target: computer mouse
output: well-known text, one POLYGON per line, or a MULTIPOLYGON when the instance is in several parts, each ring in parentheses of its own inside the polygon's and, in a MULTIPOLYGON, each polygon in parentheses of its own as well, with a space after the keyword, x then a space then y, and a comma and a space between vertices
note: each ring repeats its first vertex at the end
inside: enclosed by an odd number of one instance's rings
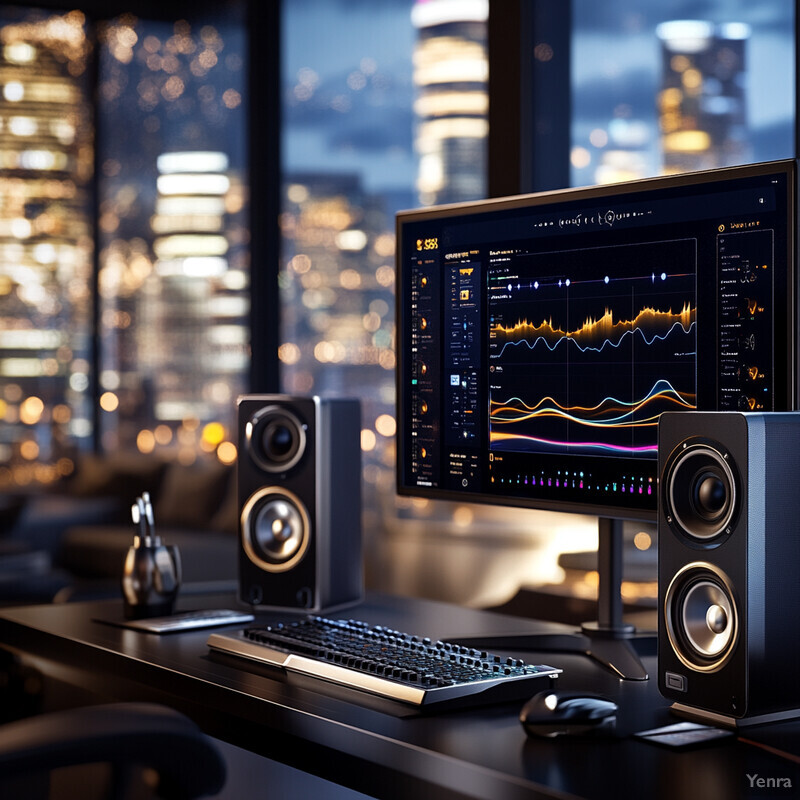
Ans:
POLYGON ((612 732, 616 721, 617 706, 614 702, 600 695, 590 693, 561 690, 547 690, 534 695, 523 707, 520 713, 520 721, 529 736, 545 737, 593 735, 612 732))

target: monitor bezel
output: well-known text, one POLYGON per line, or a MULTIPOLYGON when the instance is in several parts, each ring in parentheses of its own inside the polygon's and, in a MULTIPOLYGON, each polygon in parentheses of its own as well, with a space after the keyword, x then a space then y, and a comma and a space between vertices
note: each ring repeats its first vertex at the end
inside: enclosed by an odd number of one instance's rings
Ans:
POLYGON ((800 372, 797 317, 798 299, 797 261, 798 255, 798 159, 784 159, 707 170, 646 178, 612 184, 567 188, 521 195, 399 211, 396 216, 395 283, 396 357, 395 382, 397 426, 396 461, 396 491, 399 496, 425 498, 466 503, 476 503, 653 522, 657 519, 657 510, 634 509, 620 505, 589 503, 496 495, 483 492, 461 492, 439 488, 404 485, 404 452, 402 420, 408 417, 402 383, 405 353, 402 285, 404 281, 403 230, 407 224, 456 215, 480 215, 499 211, 550 206, 556 208, 565 203, 673 188, 779 173, 786 173, 788 193, 787 224, 787 285, 785 314, 788 336, 786 357, 788 408, 780 410, 796 410, 800 372))

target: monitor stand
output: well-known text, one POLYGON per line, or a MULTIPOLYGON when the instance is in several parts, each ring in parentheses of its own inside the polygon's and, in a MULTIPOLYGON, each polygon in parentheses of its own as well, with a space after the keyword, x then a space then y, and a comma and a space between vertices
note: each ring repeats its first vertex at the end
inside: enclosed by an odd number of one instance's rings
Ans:
POLYGON ((623 623, 623 606, 621 593, 623 537, 623 519, 600 517, 598 521, 598 621, 583 623, 580 631, 573 634, 538 633, 467 637, 453 637, 459 643, 494 649, 520 649, 550 652, 583 653, 606 667, 625 680, 647 680, 649 676, 631 642, 637 633, 634 626, 623 623))

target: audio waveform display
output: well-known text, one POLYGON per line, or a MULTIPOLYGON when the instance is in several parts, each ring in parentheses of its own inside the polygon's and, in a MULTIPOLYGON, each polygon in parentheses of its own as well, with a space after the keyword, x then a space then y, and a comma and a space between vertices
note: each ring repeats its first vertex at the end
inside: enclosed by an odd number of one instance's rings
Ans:
POLYGON ((666 410, 690 410, 697 407, 697 347, 696 244, 689 239, 619 247, 613 246, 574 251, 524 254, 497 267, 489 277, 489 447, 496 451, 654 459, 657 452, 657 421, 666 410), (516 284, 537 286, 536 292, 515 290, 516 284), (658 281, 643 280, 641 275, 658 274, 658 281))
POLYGON ((576 406, 566 407, 551 397, 543 397, 531 406, 517 396, 503 402, 491 400, 491 422, 490 441, 496 443, 524 445, 533 441, 542 446, 561 448, 586 448, 632 454, 656 451, 656 444, 637 445, 614 444, 607 441, 593 442, 552 441, 545 438, 504 431, 504 426, 513 426, 539 419, 548 418, 579 425, 585 429, 597 429, 607 434, 612 429, 638 429, 657 425, 660 414, 667 410, 693 410, 696 406, 696 394, 677 391, 667 380, 659 380, 642 399, 629 401, 615 397, 606 397, 592 407, 576 406))
POLYGON ((490 327, 490 339, 502 344, 498 352, 491 354, 496 358, 502 357, 507 348, 525 344, 532 351, 539 343, 552 351, 562 344, 572 343, 582 352, 592 351, 600 353, 607 347, 619 347, 626 337, 639 334, 643 342, 649 346, 657 340, 664 341, 674 332, 692 333, 696 317, 696 309, 685 303, 680 311, 660 310, 650 307, 642 308, 633 319, 614 319, 614 312, 607 307, 602 315, 595 318, 588 316, 576 330, 565 330, 553 323, 553 319, 544 320, 538 325, 523 319, 508 327, 497 322, 490 327))
POLYGON ((638 446, 619 445, 603 441, 557 441, 526 435, 498 434, 492 434, 492 442, 507 444, 511 442, 524 447, 510 447, 506 449, 523 449, 527 450, 534 446, 537 451, 557 450, 569 453, 594 454, 606 453, 621 456, 632 456, 643 455, 652 456, 657 455, 658 450, 657 445, 649 444, 638 446))

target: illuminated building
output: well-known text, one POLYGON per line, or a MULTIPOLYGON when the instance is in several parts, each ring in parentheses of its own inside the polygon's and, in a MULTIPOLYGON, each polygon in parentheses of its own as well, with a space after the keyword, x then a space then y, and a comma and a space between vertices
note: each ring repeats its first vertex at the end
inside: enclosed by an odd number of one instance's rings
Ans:
POLYGON ((145 379, 150 385, 152 407, 146 408, 140 422, 176 426, 185 419, 210 420, 229 417, 227 408, 235 403, 236 395, 242 392, 248 357, 247 303, 244 298, 226 294, 226 287, 241 288, 246 282, 245 274, 229 275, 229 244, 226 234, 226 199, 231 187, 226 154, 219 152, 179 152, 162 154, 158 159, 157 200, 151 223, 153 234, 154 269, 143 285, 137 316, 139 321, 136 331, 140 371, 146 363, 145 379))
POLYGON ((104 145, 100 219, 101 372, 101 442, 104 449, 153 449, 191 462, 208 443, 201 437, 206 425, 222 426, 229 437, 234 425, 236 396, 246 390, 249 367, 249 272, 245 188, 240 180, 244 165, 242 89, 242 31, 234 25, 222 31, 210 26, 142 21, 125 16, 108 22, 103 32, 100 93, 104 101, 98 123, 104 145), (102 406, 105 394, 113 395, 111 406, 102 406))
POLYGON ((20 19, 0 26, 0 187, 0 417, 3 421, 0 438, 0 486, 45 482, 57 477, 56 465, 66 440, 85 442, 91 433, 90 373, 92 244, 88 186, 91 179, 93 155, 85 73, 88 48, 82 13, 73 12, 30 23, 20 19))
POLYGON ((488 62, 486 38, 486 22, 488 18, 488 0, 418 0, 412 11, 412 21, 419 33, 414 55, 414 83, 419 93, 413 107, 417 118, 416 147, 419 157, 417 185, 420 202, 424 205, 472 200, 484 196, 487 156, 488 124, 488 62))
POLYGON ((656 30, 662 45, 662 87, 657 98, 663 155, 663 171, 667 173, 706 169, 740 163, 748 158, 745 86, 745 52, 750 30, 746 24, 730 23, 716 26, 709 22, 694 20, 681 20, 662 23, 656 30))

